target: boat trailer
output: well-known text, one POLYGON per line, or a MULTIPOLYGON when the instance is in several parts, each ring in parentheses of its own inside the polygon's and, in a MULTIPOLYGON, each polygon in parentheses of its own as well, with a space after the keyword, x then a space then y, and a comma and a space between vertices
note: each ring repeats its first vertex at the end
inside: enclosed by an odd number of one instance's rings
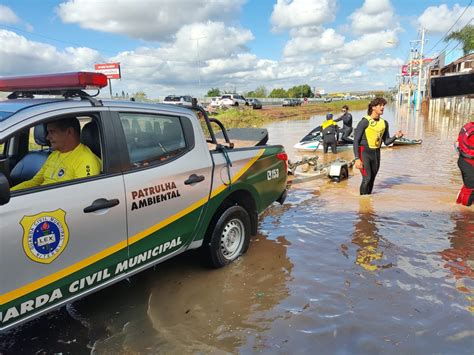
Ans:
POLYGON ((295 177, 290 180, 290 184, 300 183, 323 177, 327 177, 334 182, 339 182, 349 177, 349 169, 354 165, 355 159, 349 161, 339 158, 333 161, 323 164, 318 161, 319 157, 315 156, 313 157, 304 157, 300 160, 294 162, 288 161, 288 174, 295 177))

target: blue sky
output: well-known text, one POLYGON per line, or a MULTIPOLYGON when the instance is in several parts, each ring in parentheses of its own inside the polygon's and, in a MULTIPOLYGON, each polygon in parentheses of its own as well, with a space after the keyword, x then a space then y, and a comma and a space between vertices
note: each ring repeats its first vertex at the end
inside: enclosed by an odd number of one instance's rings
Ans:
POLYGON ((86 70, 92 71, 95 63, 121 62, 122 80, 113 80, 113 91, 132 93, 142 90, 151 98, 161 98, 168 94, 190 94, 202 97, 210 87, 245 92, 264 86, 268 91, 281 87, 286 89, 295 85, 308 84, 313 88, 327 92, 343 92, 386 89, 394 85, 401 65, 407 61, 411 45, 419 48, 420 42, 409 42, 418 39, 421 27, 426 29, 425 53, 427 57, 437 56, 443 49, 448 55, 448 61, 463 55, 456 41, 445 43, 442 39, 450 29, 456 30, 473 21, 474 7, 471 0, 458 1, 396 0, 335 1, 327 0, 99 0, 26 0, 0 1, 0 76, 21 75, 86 70))

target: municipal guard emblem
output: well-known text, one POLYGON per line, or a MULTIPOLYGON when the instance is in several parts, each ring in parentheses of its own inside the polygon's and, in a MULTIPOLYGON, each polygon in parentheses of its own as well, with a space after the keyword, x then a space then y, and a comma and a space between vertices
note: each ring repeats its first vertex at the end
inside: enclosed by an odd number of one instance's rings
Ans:
POLYGON ((31 260, 41 263, 48 264, 55 260, 62 252, 65 248, 68 242, 69 236, 69 231, 65 219, 66 212, 61 209, 49 212, 44 212, 31 216, 24 216, 20 222, 23 228, 23 247, 26 254, 31 260))

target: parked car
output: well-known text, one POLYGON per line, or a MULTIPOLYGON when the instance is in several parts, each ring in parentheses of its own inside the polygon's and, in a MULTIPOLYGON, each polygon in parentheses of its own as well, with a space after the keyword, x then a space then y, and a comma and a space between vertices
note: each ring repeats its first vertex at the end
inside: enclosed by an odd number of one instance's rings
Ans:
POLYGON ((293 98, 288 98, 283 100, 282 106, 297 106, 301 105, 301 101, 299 99, 293 98))
POLYGON ((261 101, 255 98, 251 98, 247 99, 248 104, 254 109, 262 109, 262 105, 261 101))
POLYGON ((168 104, 179 105, 187 107, 192 107, 192 97, 188 95, 168 95, 170 96, 166 96, 163 102, 164 104, 168 104))
POLYGON ((214 107, 212 108, 216 108, 220 106, 220 102, 219 98, 215 97, 213 98, 211 98, 211 100, 209 104, 209 106, 214 107))
MULTIPOLYGON (((218 130, 226 137, 227 149, 221 149, 209 119, 203 110, 199 110, 207 125, 202 125, 192 110, 178 106, 98 99, 90 96, 83 90, 107 87, 107 77, 100 73, 70 73, 1 78, 0 91, 12 93, 0 102, 0 273, 2 301, 0 305, 0 332, 129 277, 138 272, 191 249, 201 248, 208 264, 213 267, 225 266, 247 251, 252 236, 257 232, 259 214, 275 201, 282 203, 286 197, 287 175, 287 156, 282 145, 267 145, 260 140, 256 145, 233 148, 223 125, 218 130), (99 174, 92 174, 88 165, 76 175, 69 172, 72 162, 46 160, 54 154, 48 147, 47 130, 50 122, 75 119, 82 122, 81 134, 82 150, 92 152, 102 160, 99 174), (17 190, 9 188, 34 177, 46 161, 49 180, 46 185, 40 179, 17 190), (43 97, 45 93, 59 95, 43 97)), ((263 130, 259 128, 255 133, 260 137, 263 130)))
POLYGON ((294 104, 292 100, 293 99, 284 99, 282 103, 283 108, 284 107, 287 106, 294 106, 294 104))
POLYGON ((325 97, 323 101, 324 103, 328 103, 332 102, 332 98, 330 97, 325 97))
POLYGON ((225 94, 221 96, 220 100, 219 100, 221 105, 226 106, 231 106, 248 105, 248 103, 246 99, 241 95, 237 94, 225 94))

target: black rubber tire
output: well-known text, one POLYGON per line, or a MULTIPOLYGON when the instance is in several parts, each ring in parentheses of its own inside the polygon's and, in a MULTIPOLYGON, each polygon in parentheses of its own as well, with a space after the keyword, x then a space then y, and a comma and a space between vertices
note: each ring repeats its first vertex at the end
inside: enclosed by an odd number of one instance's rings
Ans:
POLYGON ((238 101, 237 103, 236 101, 235 106, 238 107, 239 105, 238 101))
POLYGON ((348 169, 345 165, 342 169, 341 174, 341 180, 343 180, 349 177, 349 174, 348 169))
POLYGON ((210 233, 209 238, 206 238, 207 242, 204 246, 209 264, 216 269, 227 265, 236 259, 247 251, 250 242, 251 226, 250 218, 246 210, 242 206, 235 205, 228 208, 220 215, 210 233))

